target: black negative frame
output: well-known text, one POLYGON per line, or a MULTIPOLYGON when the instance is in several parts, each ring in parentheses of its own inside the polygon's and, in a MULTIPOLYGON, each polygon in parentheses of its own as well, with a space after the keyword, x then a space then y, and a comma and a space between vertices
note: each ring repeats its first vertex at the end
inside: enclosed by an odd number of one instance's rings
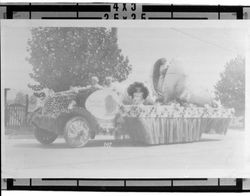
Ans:
POLYGON ((230 185, 226 185, 220 186, 220 179, 218 179, 218 184, 213 186, 173 186, 173 181, 184 180, 192 181, 201 180, 208 180, 205 178, 191 178, 185 179, 187 178, 181 179, 180 178, 174 179, 165 178, 157 179, 143 179, 145 181, 149 181, 158 180, 167 181, 165 180, 171 181, 171 186, 126 186, 126 183, 131 180, 135 181, 136 180, 140 181, 141 179, 132 178, 116 179, 118 178, 112 179, 113 178, 105 179, 101 179, 101 180, 106 181, 123 181, 125 185, 121 186, 79 186, 79 181, 82 180, 94 181, 99 179, 89 179, 85 178, 81 179, 68 179, 70 178, 60 179, 55 178, 51 179, 41 179, 45 181, 55 180, 59 181, 68 180, 76 181, 77 186, 36 186, 32 185, 32 179, 30 179, 30 184, 27 186, 18 186, 14 185, 14 179, 7 179, 7 190, 22 190, 47 191, 96 191, 100 192, 104 191, 115 192, 119 191, 122 192, 176 192, 246 192, 250 190, 242 190, 243 184, 243 179, 235 179, 236 183, 236 186, 230 185))
MULTIPOLYGON (((34 12, 76 12, 77 14, 75 18, 69 17, 71 18, 56 18, 59 19, 90 19, 88 18, 79 18, 78 15, 79 12, 111 12, 111 4, 93 4, 79 5, 78 3, 74 5, 48 5, 50 4, 44 5, 32 5, 31 3, 28 5, 0 5, 6 7, 6 13, 7 19, 13 19, 13 12, 29 12, 29 19, 31 19, 31 13, 34 12)), ((187 12, 191 13, 200 12, 210 12, 218 13, 218 19, 220 19, 220 13, 236 13, 236 19, 243 19, 243 6, 233 6, 211 5, 207 6, 203 5, 172 5, 174 4, 168 5, 158 5, 142 4, 142 12, 171 12, 171 18, 161 18, 164 19, 179 19, 173 17, 173 12, 187 12)), ((161 19, 160 17, 156 19, 161 19)), ((189 17, 185 19, 190 19, 189 17)), ((99 19, 101 18, 96 18, 99 19)), ((181 18, 184 19, 186 18, 181 18)))
MULTIPOLYGON (((243 190, 243 179, 236 179, 236 185, 222 186, 220 184, 220 179, 218 179, 218 186, 173 186, 173 181, 184 180, 207 180, 206 178, 200 179, 195 178, 176 179, 161 178, 155 179, 138 179, 134 178, 130 179, 129 178, 111 179, 113 178, 105 179, 55 179, 41 179, 44 180, 76 180, 78 186, 33 186, 31 178, 29 186, 20 186, 14 185, 14 179, 6 179, 7 186, 7 190, 31 190, 54 191, 120 191, 127 192, 131 191, 146 192, 237 192, 250 191, 248 190, 243 190), (171 186, 152 186, 148 187, 144 186, 127 186, 126 183, 130 180, 142 180, 146 181, 161 180, 166 180, 171 181, 171 186), (79 186, 79 180, 87 180, 92 181, 99 180, 108 181, 113 180, 111 181, 119 180, 124 182, 124 186, 79 186)), ((31 3, 26 5, 0 4, 1 7, 6 7, 6 19, 13 19, 13 14, 16 12, 29 12, 29 19, 31 19, 31 12, 76 12, 76 18, 56 18, 59 19, 103 19, 101 18, 78 18, 78 12, 111 12, 111 4, 93 4, 79 5, 78 3, 74 5, 48 5, 32 5, 31 3)), ((154 18, 157 19, 181 19, 179 18, 174 18, 173 15, 174 12, 187 12, 191 13, 198 12, 213 12, 218 13, 218 19, 220 19, 220 13, 229 13, 231 12, 236 13, 236 19, 243 19, 243 7, 249 7, 247 6, 233 6, 211 5, 207 6, 203 5, 202 6, 198 5, 156 5, 142 4, 142 12, 171 12, 171 18, 154 18)), ((194 18, 180 18, 183 19, 196 19, 194 18)), ((42 18, 45 19, 50 19, 48 18, 42 18)))

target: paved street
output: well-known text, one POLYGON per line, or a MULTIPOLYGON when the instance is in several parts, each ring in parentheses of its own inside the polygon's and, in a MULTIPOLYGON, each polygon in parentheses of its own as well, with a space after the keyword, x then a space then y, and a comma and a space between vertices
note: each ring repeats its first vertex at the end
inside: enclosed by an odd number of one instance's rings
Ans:
POLYGON ((149 176, 153 174, 159 176, 165 177, 168 175, 180 173, 181 177, 193 175, 197 176, 201 175, 201 171, 208 173, 212 169, 218 170, 218 175, 225 170, 233 171, 242 167, 244 147, 244 131, 236 130, 229 130, 226 136, 218 135, 208 135, 204 134, 201 141, 192 143, 164 145, 146 146, 134 146, 128 141, 119 142, 114 140, 109 136, 100 136, 95 139, 90 141, 86 147, 80 148, 69 148, 65 143, 63 138, 59 138, 52 144, 48 146, 43 146, 37 142, 34 138, 26 136, 26 138, 6 137, 5 141, 6 167, 8 171, 4 170, 4 174, 13 176, 32 177, 81 177, 116 177, 121 175, 132 176, 149 176), (181 176, 181 171, 185 172, 181 176))

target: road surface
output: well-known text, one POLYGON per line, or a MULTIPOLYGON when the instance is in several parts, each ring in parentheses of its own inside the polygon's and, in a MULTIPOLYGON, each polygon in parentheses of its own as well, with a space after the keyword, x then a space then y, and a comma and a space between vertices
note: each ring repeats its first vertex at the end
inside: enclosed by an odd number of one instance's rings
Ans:
POLYGON ((205 174, 210 174, 215 173, 219 175, 229 171, 228 175, 232 175, 237 170, 243 168, 244 158, 244 136, 245 132, 242 130, 229 130, 227 135, 203 134, 202 140, 198 142, 179 144, 160 145, 148 146, 132 145, 129 141, 125 140, 121 142, 113 140, 110 136, 99 136, 94 140, 89 141, 86 147, 80 148, 69 148, 63 138, 58 138, 53 144, 46 146, 41 145, 32 137, 29 138, 5 137, 5 147, 3 156, 6 155, 3 160, 5 164, 3 174, 8 176, 17 177, 132 177, 136 176, 141 177, 151 177, 149 176, 165 177, 172 174, 182 177, 198 177, 205 174))

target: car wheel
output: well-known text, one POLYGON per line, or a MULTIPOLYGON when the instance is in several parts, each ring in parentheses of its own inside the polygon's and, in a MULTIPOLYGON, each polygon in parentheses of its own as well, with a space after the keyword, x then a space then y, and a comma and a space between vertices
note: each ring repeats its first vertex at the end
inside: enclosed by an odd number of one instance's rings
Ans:
POLYGON ((76 116, 71 118, 66 122, 64 132, 64 136, 65 140, 69 146, 74 147, 81 147, 85 145, 86 145, 90 137, 90 133, 91 129, 88 122, 84 117, 80 116, 76 116))
POLYGON ((36 127, 34 133, 36 139, 42 144, 47 145, 53 143, 56 139, 58 135, 55 133, 48 131, 48 130, 36 127))

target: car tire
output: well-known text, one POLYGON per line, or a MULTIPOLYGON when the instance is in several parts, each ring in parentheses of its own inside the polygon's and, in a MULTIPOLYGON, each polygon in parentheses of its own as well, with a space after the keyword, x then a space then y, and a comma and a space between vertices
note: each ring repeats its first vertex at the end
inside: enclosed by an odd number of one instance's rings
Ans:
POLYGON ((90 137, 91 129, 87 120, 87 119, 82 116, 76 116, 69 118, 66 123, 64 129, 64 138, 67 144, 72 147, 76 148, 78 147, 82 147, 86 145, 90 137))
POLYGON ((36 127, 34 131, 34 135, 35 137, 41 144, 48 145, 54 142, 56 139, 58 135, 55 133, 48 131, 48 130, 37 127, 36 127))

